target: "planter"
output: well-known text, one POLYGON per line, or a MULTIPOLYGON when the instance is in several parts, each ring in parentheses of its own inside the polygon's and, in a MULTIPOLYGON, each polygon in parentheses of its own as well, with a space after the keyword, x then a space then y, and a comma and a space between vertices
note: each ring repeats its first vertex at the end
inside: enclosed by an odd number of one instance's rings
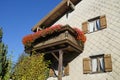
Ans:
MULTIPOLYGON (((64 62, 68 62, 75 58, 76 57, 81 53, 82 53, 82 52, 84 48, 84 41, 80 40, 83 38, 79 35, 84 35, 80 33, 81 32, 77 30, 79 29, 74 29, 67 25, 61 27, 57 26, 57 30, 56 31, 53 27, 52 31, 53 30, 50 34, 50 31, 48 33, 46 30, 52 30, 50 29, 52 28, 48 29, 45 30, 40 32, 45 35, 40 36, 38 35, 37 34, 38 37, 35 39, 32 38, 28 36, 29 38, 29 40, 33 40, 31 44, 30 45, 32 46, 26 46, 25 44, 25 50, 27 53, 31 53, 32 51, 36 51, 38 53, 45 53, 45 57, 46 59, 50 59, 52 61, 56 61, 52 54, 50 53, 54 53, 57 57, 58 55, 58 50, 63 50, 64 54, 63 56, 64 58, 64 62), (78 34, 79 33, 81 34, 78 34)), ((35 35, 36 35, 36 33, 31 36, 34 37, 36 36, 32 36, 35 35)))
POLYGON ((63 32, 59 34, 53 36, 49 36, 49 39, 44 37, 42 41, 38 41, 40 40, 38 38, 37 42, 38 40, 37 45, 36 43, 33 47, 33 50, 36 50, 40 52, 41 54, 42 52, 47 53, 54 52, 60 49, 63 49, 64 51, 68 51, 66 50, 71 51, 76 50, 76 52, 81 52, 83 49, 83 43, 75 39, 75 38, 70 32, 66 30, 66 31, 63 32))

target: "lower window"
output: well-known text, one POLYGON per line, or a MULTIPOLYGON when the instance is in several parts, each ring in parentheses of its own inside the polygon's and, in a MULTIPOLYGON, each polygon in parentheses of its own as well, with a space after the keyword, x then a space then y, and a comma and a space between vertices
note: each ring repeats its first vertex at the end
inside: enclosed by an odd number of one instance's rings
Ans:
POLYGON ((112 70, 112 64, 111 55, 109 54, 101 54, 103 55, 99 55, 91 56, 87 58, 83 58, 83 73, 85 74, 92 73, 96 73, 107 72, 111 72, 112 70))
POLYGON ((92 56, 91 59, 91 70, 93 71, 90 71, 94 73, 97 72, 104 72, 105 71, 104 62, 104 55, 100 55, 102 56, 92 56))

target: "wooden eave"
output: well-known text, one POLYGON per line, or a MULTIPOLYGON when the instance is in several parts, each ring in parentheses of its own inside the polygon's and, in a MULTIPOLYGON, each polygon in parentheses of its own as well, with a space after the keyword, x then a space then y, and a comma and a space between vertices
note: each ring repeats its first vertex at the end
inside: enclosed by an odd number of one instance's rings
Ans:
MULTIPOLYGON (((39 27, 44 27, 42 26, 48 27, 52 25, 64 15, 66 14, 64 13, 66 13, 71 9, 69 8, 71 7, 67 6, 67 2, 68 0, 62 0, 62 2, 57 6, 55 7, 57 8, 55 8, 46 16, 35 25, 32 29, 33 32, 36 32, 38 26, 39 27)), ((81 1, 82 0, 70 0, 74 5, 75 5, 81 1)))

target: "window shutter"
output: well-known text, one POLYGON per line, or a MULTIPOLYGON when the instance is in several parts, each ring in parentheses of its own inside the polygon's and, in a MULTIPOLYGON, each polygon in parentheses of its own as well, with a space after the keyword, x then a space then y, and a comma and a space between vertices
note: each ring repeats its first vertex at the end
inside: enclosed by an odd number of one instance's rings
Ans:
POLYGON ((101 29, 103 29, 107 27, 106 16, 104 15, 102 16, 100 16, 100 23, 101 29))
POLYGON ((69 75, 69 64, 67 64, 64 69, 64 75, 67 76, 69 75))
POLYGON ((83 73, 86 74, 91 72, 90 63, 90 58, 84 58, 83 61, 83 73))
POLYGON ((49 73, 49 77, 53 77, 54 76, 54 72, 53 69, 50 68, 49 73))
POLYGON ((104 56, 105 68, 106 73, 107 72, 111 72, 112 70, 112 66, 111 55, 109 54, 105 55, 104 56))
POLYGON ((82 25, 82 31, 85 33, 89 32, 88 31, 88 22, 86 21, 87 22, 83 22, 82 25))

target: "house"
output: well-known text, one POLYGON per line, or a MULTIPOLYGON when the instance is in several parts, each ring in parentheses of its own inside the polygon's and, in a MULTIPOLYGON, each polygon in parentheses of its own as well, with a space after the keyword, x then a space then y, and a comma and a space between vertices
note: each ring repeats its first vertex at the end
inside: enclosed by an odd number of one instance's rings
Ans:
MULTIPOLYGON (((77 56, 72 60, 70 61, 68 66, 66 70, 67 70, 67 75, 64 75, 63 73, 62 80, 119 80, 120 78, 120 32, 120 0, 62 0, 60 4, 54 9, 37 24, 32 28, 32 31, 35 32, 39 30, 39 29, 43 29, 47 26, 58 24, 66 25, 67 24, 73 27, 76 27, 82 30, 86 36, 87 38, 87 40, 84 45, 84 50, 77 56)), ((57 76, 55 76, 51 69, 50 78, 49 76, 48 80, 57 80, 57 76)), ((57 74, 57 71, 54 72, 57 74)))

